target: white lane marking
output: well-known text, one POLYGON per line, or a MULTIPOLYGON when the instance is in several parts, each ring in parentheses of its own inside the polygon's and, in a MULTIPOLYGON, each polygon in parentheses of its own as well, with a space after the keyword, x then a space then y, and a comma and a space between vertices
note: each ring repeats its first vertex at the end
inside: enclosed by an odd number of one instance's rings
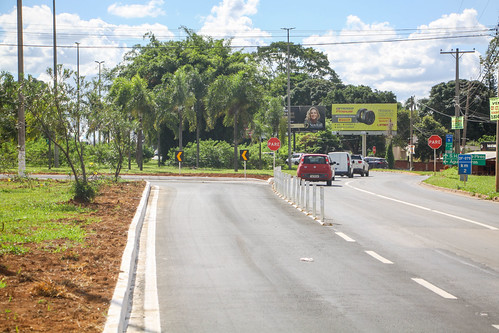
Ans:
POLYGON ((345 234, 341 232, 335 232, 335 233, 346 241, 349 242, 354 242, 356 241, 345 234))
POLYGON ((499 325, 492 325, 493 327, 499 330, 499 325))
POLYGON ((449 217, 457 219, 483 227, 492 230, 498 230, 498 228, 482 223, 469 219, 458 216, 440 211, 432 209, 422 206, 414 204, 404 201, 382 195, 372 192, 354 187, 349 184, 351 183, 346 183, 346 185, 353 189, 369 194, 385 199, 410 206, 416 208, 424 210, 449 217))
POLYGON ((375 252, 373 251, 365 251, 366 253, 379 261, 385 264, 393 264, 393 262, 381 256, 375 252))
POLYGON ((426 281, 426 280, 419 278, 412 278, 412 280, 424 287, 432 291, 442 297, 448 299, 456 299, 458 298, 449 293, 426 281))
POLYGON ((147 235, 146 258, 145 290, 144 293, 144 323, 145 327, 144 331, 151 332, 161 332, 160 316, 157 286, 155 249, 156 227, 157 206, 159 194, 159 189, 155 186, 153 190, 153 194, 152 203, 150 207, 150 214, 147 221, 147 235))

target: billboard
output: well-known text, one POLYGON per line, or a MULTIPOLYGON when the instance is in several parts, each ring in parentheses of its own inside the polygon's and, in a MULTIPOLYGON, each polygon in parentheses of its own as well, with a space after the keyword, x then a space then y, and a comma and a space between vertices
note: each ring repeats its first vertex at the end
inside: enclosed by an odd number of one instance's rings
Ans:
POLYGON ((360 134, 379 135, 388 134, 391 130, 391 134, 395 135, 397 130, 397 103, 387 103, 385 104, 332 104, 332 114, 333 132, 340 134, 360 134))
POLYGON ((291 127, 292 131, 310 131, 325 130, 326 108, 325 106, 291 106, 291 127))

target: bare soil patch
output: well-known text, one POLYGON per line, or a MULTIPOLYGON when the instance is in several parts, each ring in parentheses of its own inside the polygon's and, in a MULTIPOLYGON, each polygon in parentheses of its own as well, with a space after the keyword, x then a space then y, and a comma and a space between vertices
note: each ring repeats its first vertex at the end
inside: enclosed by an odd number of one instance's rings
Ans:
MULTIPOLYGON (((0 254, 0 284, 6 285, 0 291, 0 332, 101 332, 104 327, 109 306, 118 276, 123 252, 126 244, 128 229, 141 198, 145 186, 145 182, 126 182, 103 187, 94 201, 86 206, 93 210, 87 215, 100 221, 82 226, 89 233, 84 244, 62 251, 48 251, 35 244, 29 245, 31 251, 25 255, 0 254)), ((191 174, 187 176, 210 177, 245 177, 239 174, 191 174)), ((269 179, 266 175, 257 176, 251 175, 250 178, 269 179)), ((53 244, 55 249, 58 244, 53 244)))

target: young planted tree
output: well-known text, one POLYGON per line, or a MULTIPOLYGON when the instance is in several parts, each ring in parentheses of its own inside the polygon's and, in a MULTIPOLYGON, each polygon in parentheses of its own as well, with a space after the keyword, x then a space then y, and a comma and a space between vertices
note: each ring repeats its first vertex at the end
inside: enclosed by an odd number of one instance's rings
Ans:
MULTIPOLYGON (((82 140, 87 129, 85 125, 90 122, 91 115, 85 101, 88 85, 81 76, 79 85, 73 85, 68 82, 72 77, 76 77, 74 72, 68 69, 64 69, 60 65, 57 91, 57 102, 54 98, 53 88, 41 82, 36 82, 32 78, 26 86, 27 90, 25 96, 30 96, 30 101, 26 105, 27 110, 35 119, 37 125, 47 138, 57 146, 65 157, 74 177, 74 182, 75 199, 88 202, 94 198, 95 190, 89 182, 86 171, 84 150, 86 143, 82 140)), ((48 74, 52 76, 52 70, 48 69, 48 74)))

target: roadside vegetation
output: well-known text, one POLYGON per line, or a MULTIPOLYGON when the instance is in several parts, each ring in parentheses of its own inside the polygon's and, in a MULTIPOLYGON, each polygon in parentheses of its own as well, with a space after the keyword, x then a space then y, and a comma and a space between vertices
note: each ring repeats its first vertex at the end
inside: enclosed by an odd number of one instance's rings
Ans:
POLYGON ((499 192, 495 192, 495 176, 473 175, 469 175, 466 182, 460 180, 460 176, 456 167, 453 167, 439 172, 425 180, 425 183, 444 188, 466 192, 472 195, 478 196, 484 199, 499 200, 499 192))
POLYGON ((82 218, 82 214, 89 210, 70 203, 71 195, 71 184, 67 181, 38 180, 27 178, 21 179, 8 179, 0 181, 0 191, 2 200, 0 200, 0 255, 5 253, 16 254, 23 254, 29 251, 29 246, 39 246, 45 250, 60 252, 84 241, 86 234, 80 225, 93 222, 87 218, 82 218))

